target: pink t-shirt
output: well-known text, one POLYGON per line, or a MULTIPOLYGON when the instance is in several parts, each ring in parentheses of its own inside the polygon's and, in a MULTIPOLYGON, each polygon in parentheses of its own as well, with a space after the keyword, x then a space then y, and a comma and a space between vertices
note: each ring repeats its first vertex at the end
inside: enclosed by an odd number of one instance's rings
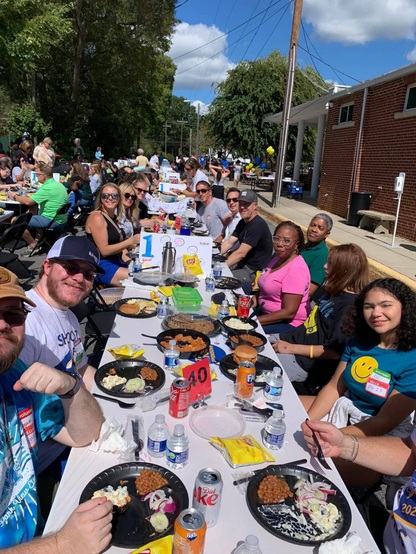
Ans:
POLYGON ((276 256, 272 258, 263 274, 259 278, 258 282, 259 288, 259 304, 266 302, 261 310, 265 313, 270 313, 278 311, 282 308, 283 296, 284 293, 303 295, 297 312, 290 324, 296 327, 303 324, 310 312, 309 292, 310 282, 310 272, 302 256, 299 255, 286 265, 271 273, 271 269, 278 259, 276 256))

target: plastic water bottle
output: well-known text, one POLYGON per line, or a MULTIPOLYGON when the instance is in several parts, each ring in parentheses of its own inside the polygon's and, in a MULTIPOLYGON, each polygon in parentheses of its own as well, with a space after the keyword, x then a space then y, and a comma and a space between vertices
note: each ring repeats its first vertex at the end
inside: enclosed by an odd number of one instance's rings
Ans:
POLYGON ((157 316, 159 319, 163 319, 168 315, 169 309, 169 305, 168 300, 167 298, 163 298, 159 303, 157 306, 157 316))
POLYGON ((205 280, 205 284, 206 292, 214 292, 215 290, 215 280, 213 275, 211 274, 207 276, 205 280))
POLYGON ((259 542, 258 538, 254 535, 248 535, 245 540, 244 544, 240 545, 234 552, 234 554, 263 554, 259 547, 259 542))
POLYGON ((142 268, 142 266, 141 262, 139 258, 136 258, 133 263, 133 273, 135 274, 140 272, 142 268))
POLYGON ((174 433, 170 435, 167 441, 166 458, 166 462, 169 467, 174 470, 178 470, 184 468, 187 464, 189 456, 189 440, 185 434, 183 424, 175 424, 174 433))
POLYGON ((167 441, 170 434, 169 429, 165 421, 165 416, 161 414, 156 414, 154 423, 149 427, 148 433, 147 446, 147 450, 150 456, 160 458, 166 455, 167 441))
POLYGON ((266 399, 270 400, 275 401, 279 400, 282 393, 283 383, 282 369, 277 366, 273 368, 273 372, 268 373, 266 377, 266 384, 263 393, 266 399))
POLYGON ((222 276, 222 270, 221 263, 218 261, 214 263, 213 270, 213 276, 216 278, 218 278, 222 276))
POLYGON ((265 427, 263 431, 263 442, 266 447, 270 449, 275 450, 279 449, 283 446, 286 428, 284 420, 284 413, 283 409, 276 409, 266 422, 265 427))
POLYGON ((179 365, 179 361, 180 353, 177 348, 175 340, 170 340, 168 348, 165 349, 164 354, 165 358, 164 359, 164 369, 171 370, 175 368, 179 365))
POLYGON ((218 309, 218 319, 221 320, 226 317, 230 315, 230 311, 229 306, 227 300, 223 300, 222 303, 222 304, 218 309))

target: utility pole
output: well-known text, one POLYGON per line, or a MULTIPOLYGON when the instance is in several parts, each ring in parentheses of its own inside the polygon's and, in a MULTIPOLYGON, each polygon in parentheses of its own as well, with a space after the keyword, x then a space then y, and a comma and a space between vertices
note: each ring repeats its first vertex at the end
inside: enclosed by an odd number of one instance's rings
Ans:
POLYGON ((183 141, 183 125, 188 122, 186 121, 181 120, 176 122, 181 125, 180 140, 180 155, 183 155, 182 149, 183 141))
POLYGON ((190 130, 189 143, 189 157, 192 157, 192 127, 190 127, 189 132, 190 130))
POLYGON ((200 115, 200 102, 198 102, 197 113, 197 120, 196 139, 196 150, 195 154, 197 159, 199 160, 199 135, 200 115))
POLYGON ((293 89, 296 65, 297 50, 303 3, 303 0, 295 0, 288 60, 288 70, 287 79, 282 117, 281 129, 279 141, 278 156, 276 166, 276 174, 273 188, 272 205, 274 208, 280 200, 281 189, 283 180, 288 138, 290 111, 292 100, 293 89))
POLYGON ((165 157, 167 154, 167 129, 171 127, 171 126, 167 124, 167 121, 165 121, 165 147, 164 151, 165 153, 165 157))

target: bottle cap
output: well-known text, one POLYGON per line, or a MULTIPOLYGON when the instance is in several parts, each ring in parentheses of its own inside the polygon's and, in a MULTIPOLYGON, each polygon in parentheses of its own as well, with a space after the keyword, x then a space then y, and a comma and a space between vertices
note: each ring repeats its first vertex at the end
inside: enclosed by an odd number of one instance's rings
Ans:
POLYGON ((278 366, 275 366, 273 369, 273 373, 278 374, 280 376, 282 376, 282 368, 278 366))
POLYGON ((176 346, 176 340, 172 339, 168 341, 170 342, 169 343, 170 347, 172 347, 176 346))
POLYGON ((258 538, 254 535, 248 535, 245 541, 247 546, 258 547, 259 543, 259 542, 258 538))
POLYGON ((165 416, 162 414, 157 414, 155 418, 155 422, 159 424, 164 423, 165 421, 165 416))
POLYGON ((285 416, 283 408, 279 409, 277 409, 273 410, 273 417, 280 419, 283 419, 285 416))
POLYGON ((174 429, 174 433, 177 435, 183 435, 184 433, 184 425, 182 424, 176 424, 174 429))

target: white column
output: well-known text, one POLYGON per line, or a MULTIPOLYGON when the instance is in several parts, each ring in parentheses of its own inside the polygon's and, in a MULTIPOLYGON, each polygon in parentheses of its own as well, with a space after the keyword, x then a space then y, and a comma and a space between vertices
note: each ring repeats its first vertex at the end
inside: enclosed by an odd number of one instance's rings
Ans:
POLYGON ((311 198, 316 198, 318 194, 318 189, 320 174, 324 134, 326 123, 326 114, 319 115, 318 124, 317 135, 315 147, 315 151, 313 172, 313 176, 311 186, 311 198))
POLYGON ((302 157, 303 143, 305 124, 304 119, 298 123, 298 128, 296 146, 293 179, 295 180, 299 180, 300 173, 300 169, 302 157))

